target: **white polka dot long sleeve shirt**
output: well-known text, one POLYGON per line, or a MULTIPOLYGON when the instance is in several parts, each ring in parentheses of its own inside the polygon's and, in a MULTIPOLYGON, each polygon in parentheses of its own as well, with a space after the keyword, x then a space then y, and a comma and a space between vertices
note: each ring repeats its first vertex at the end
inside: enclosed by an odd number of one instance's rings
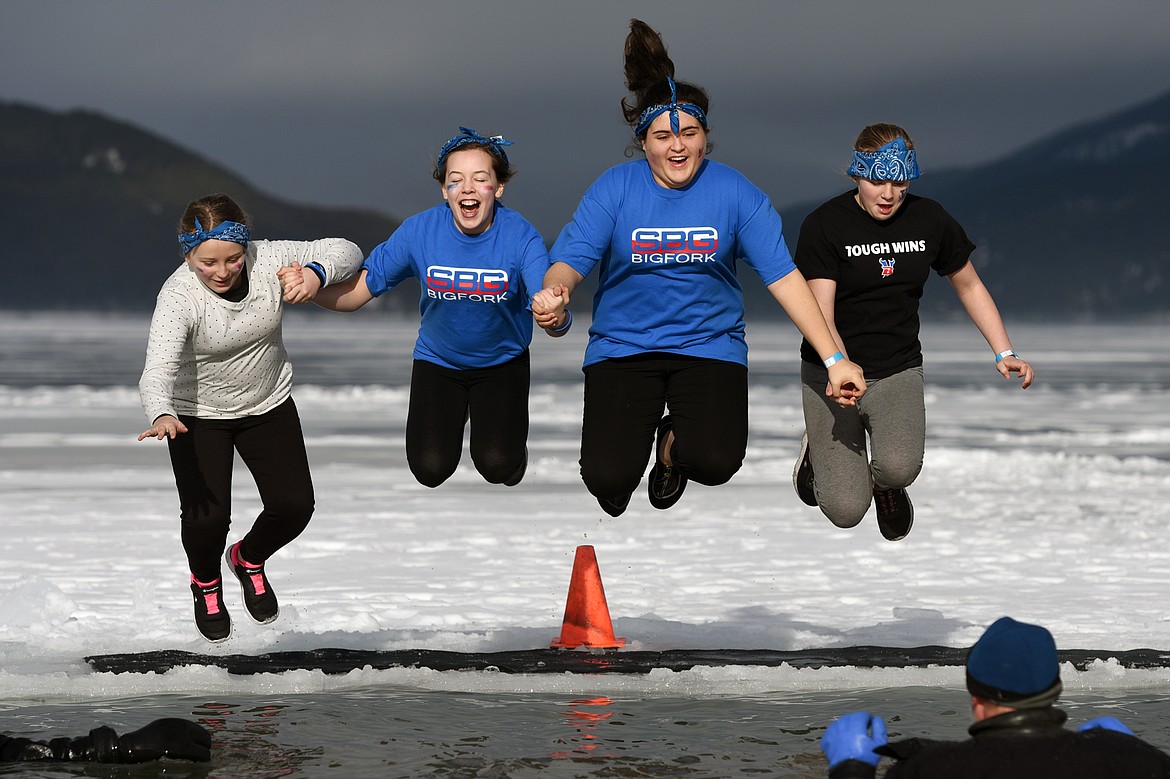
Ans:
POLYGON ((186 415, 207 418, 236 418, 262 414, 280 405, 291 395, 293 370, 281 338, 283 302, 277 271, 295 261, 303 266, 316 261, 325 271, 327 285, 348 278, 359 270, 364 255, 356 245, 344 239, 333 238, 307 242, 287 241, 250 241, 245 254, 249 288, 246 297, 235 303, 212 292, 184 262, 167 280, 158 295, 149 334, 145 366, 139 385, 143 410, 150 423, 163 415, 186 415))

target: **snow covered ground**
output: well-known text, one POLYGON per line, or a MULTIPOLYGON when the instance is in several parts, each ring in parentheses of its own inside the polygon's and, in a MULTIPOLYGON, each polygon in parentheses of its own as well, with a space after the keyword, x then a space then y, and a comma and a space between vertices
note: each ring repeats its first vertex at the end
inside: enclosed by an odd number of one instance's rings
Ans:
MULTIPOLYGON (((714 489, 692 484, 675 509, 656 512, 639 492, 624 517, 611 519, 589 498, 577 475, 583 328, 561 341, 535 340, 530 470, 516 489, 488 486, 465 461, 451 482, 433 491, 416 484, 404 464, 403 441, 412 325, 369 316, 288 318, 285 337, 297 369, 296 397, 306 429, 318 498, 316 515, 305 535, 269 562, 269 576, 282 601, 282 617, 270 627, 253 625, 229 590, 237 628, 229 642, 212 647, 195 633, 178 527, 177 500, 164 443, 135 441, 144 424, 135 387, 144 349, 147 319, 2 314, 0 357, 0 697, 6 700, 107 697, 223 689, 292 692, 385 682, 441 689, 671 689, 683 675, 655 674, 639 679, 515 677, 406 669, 327 678, 313 671, 236 679, 215 668, 189 668, 132 678, 93 673, 81 659, 86 655, 171 649, 236 654, 325 647, 486 651, 547 647, 560 630, 574 552, 581 543, 595 546, 616 632, 634 649, 793 649, 842 645, 969 645, 989 622, 1004 614, 1049 626, 1061 647, 1101 649, 1170 648, 1170 328, 1115 325, 1014 326, 1013 344, 1038 367, 1037 386, 1022 392, 996 375, 987 349, 971 325, 935 325, 926 330, 929 436, 925 467, 911 494, 917 510, 914 531, 901 543, 885 542, 870 517, 854 530, 840 530, 796 499, 789 478, 802 426, 795 372, 797 338, 787 322, 752 326, 751 438, 744 468, 729 484, 714 489)), ((961 670, 731 669, 686 676, 686 694, 921 685, 960 686, 961 670)), ((1170 685, 1170 670, 1134 671, 1107 662, 1085 672, 1065 669, 1071 692, 1170 685)), ((259 507, 249 476, 238 469, 235 526, 241 535, 259 507)))

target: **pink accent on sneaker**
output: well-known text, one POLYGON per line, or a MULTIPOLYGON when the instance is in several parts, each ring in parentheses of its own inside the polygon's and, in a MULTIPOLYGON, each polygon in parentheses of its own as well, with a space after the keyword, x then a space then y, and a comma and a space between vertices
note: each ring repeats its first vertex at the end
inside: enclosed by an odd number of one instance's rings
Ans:
POLYGON ((233 565, 244 568, 244 574, 251 579, 253 590, 256 595, 262 595, 267 591, 264 585, 263 570, 263 566, 250 564, 240 556, 239 551, 240 541, 230 547, 230 559, 233 565))
MULTIPOLYGON (((213 592, 204 592, 203 595, 207 612, 210 615, 218 614, 220 611, 219 589, 213 592)), ((210 582, 205 583, 198 580, 192 575, 190 580, 203 590, 214 587, 218 587, 221 583, 221 579, 216 579, 210 582)))
POLYGON ((231 547, 231 560, 234 565, 242 566, 248 569, 258 569, 263 568, 263 564, 259 565, 253 564, 245 560, 239 553, 239 547, 241 542, 238 542, 231 547))

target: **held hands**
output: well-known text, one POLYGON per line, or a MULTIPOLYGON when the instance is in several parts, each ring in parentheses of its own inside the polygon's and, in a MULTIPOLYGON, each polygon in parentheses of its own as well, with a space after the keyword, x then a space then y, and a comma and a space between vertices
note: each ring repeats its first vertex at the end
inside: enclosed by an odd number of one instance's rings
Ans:
POLYGON ((832 397, 839 406, 856 406, 857 400, 865 394, 867 386, 862 369, 854 363, 846 359, 836 362, 828 368, 829 380, 826 390, 826 396, 832 397))
POLYGON ((881 757, 872 750, 887 743, 887 730, 883 719, 864 711, 847 713, 830 724, 823 735, 820 744, 831 768, 847 760, 858 760, 876 767, 881 757))
POLYGON ((1130 735, 1134 735, 1133 731, 1117 718, 1106 716, 1089 720, 1082 724, 1077 729, 1078 733, 1094 729, 1100 729, 1116 731, 1130 735))
POLYGON ((285 302, 296 304, 309 302, 314 299, 321 286, 321 278, 311 270, 307 273, 300 264, 294 261, 291 265, 280 268, 277 273, 284 295, 285 302))
POLYGON ((155 438, 162 441, 165 438, 174 439, 178 434, 188 432, 188 428, 179 420, 173 416, 169 415, 162 415, 156 419, 152 427, 143 432, 138 438, 140 442, 148 438, 155 438))
POLYGON ((207 730, 197 723, 179 718, 165 718, 153 721, 141 729, 123 734, 118 740, 118 753, 121 763, 139 763, 165 758, 203 762, 211 760, 211 737, 207 730))
POLYGON ((1034 381, 1034 372, 1032 367, 1028 362, 1017 356, 1011 355, 1003 358, 996 363, 996 370, 1006 379, 1012 379, 1014 374, 1020 379, 1020 389, 1027 389, 1034 381))
POLYGON ((566 309, 570 301, 569 289, 563 284, 558 284, 553 287, 540 290, 533 295, 532 302, 532 310, 535 323, 545 331, 554 330, 565 325, 566 309))

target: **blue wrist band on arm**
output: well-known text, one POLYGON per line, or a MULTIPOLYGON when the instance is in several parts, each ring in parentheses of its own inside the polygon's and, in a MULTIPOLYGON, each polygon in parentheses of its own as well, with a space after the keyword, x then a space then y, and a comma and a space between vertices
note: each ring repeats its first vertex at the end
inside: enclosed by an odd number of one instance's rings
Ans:
POLYGON ((1014 357, 1018 358, 1020 356, 1012 350, 1008 349, 996 355, 995 362, 997 364, 1007 357, 1014 357))
POLYGON ((322 287, 326 285, 326 275, 322 266, 316 262, 312 262, 303 267, 312 271, 317 275, 320 280, 322 287))
POLYGON ((824 367, 828 368, 837 363, 844 360, 845 358, 842 352, 838 351, 828 358, 823 361, 824 367))
POLYGON ((562 333, 568 330, 572 323, 572 314, 571 310, 566 310, 566 320, 564 324, 557 328, 550 329, 550 332, 555 333, 562 333))

